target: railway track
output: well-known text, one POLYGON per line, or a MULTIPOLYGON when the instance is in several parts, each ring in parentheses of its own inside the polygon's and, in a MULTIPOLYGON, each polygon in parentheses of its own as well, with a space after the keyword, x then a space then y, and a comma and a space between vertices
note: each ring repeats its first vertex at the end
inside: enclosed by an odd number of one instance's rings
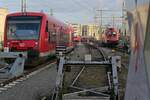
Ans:
MULTIPOLYGON (((108 72, 107 68, 108 69, 107 67, 109 67, 105 65, 101 65, 104 67, 99 67, 99 65, 97 65, 93 68, 89 66, 90 67, 87 67, 83 66, 82 68, 75 79, 78 78, 79 78, 78 82, 76 82, 78 86, 80 86, 86 88, 90 88, 95 87, 95 88, 99 86, 106 86, 104 85, 108 84, 106 77, 107 79, 107 70, 108 72), (84 77, 88 76, 88 79, 84 77), (80 78, 78 77, 79 75, 80 77, 80 78), (82 71, 82 76, 81 74, 82 71), (92 81, 95 80, 94 82, 92 81)), ((92 57, 91 57, 92 59, 90 60, 95 61, 106 61, 107 59, 106 55, 105 54, 102 49, 97 47, 96 45, 92 44, 85 44, 87 49, 88 49, 89 53, 89 55, 90 53, 92 57)))
MULTIPOLYGON (((79 58, 77 59, 71 59, 76 61, 70 61, 70 63, 66 66, 70 66, 68 70, 68 68, 64 66, 65 70, 64 68, 65 72, 62 75, 64 76, 63 81, 63 86, 61 90, 61 92, 56 90, 55 89, 54 93, 52 97, 52 100, 70 100, 77 98, 81 100, 84 98, 85 99, 86 97, 95 97, 100 99, 98 100, 106 100, 110 100, 110 98, 113 98, 111 94, 113 94, 111 88, 112 90, 113 84, 112 82, 113 80, 111 76, 112 74, 111 70, 112 70, 110 66, 111 66, 111 64, 104 53, 102 49, 92 44, 85 44, 78 47, 82 50, 75 50, 74 55, 81 55, 77 57, 79 58), (79 59, 82 58, 84 58, 85 55, 92 55, 91 60, 89 63, 83 59, 79 59), (92 65, 92 62, 96 62, 94 61, 98 62, 102 62, 102 63, 106 61, 108 64, 104 64, 99 65, 99 64, 92 65), (58 99, 58 96, 55 94, 56 92, 57 91, 58 94, 59 92, 62 93, 63 95, 61 99, 58 99), (85 47, 86 49, 86 50, 84 49, 85 47)), ((69 61, 63 61, 65 62, 69 62, 69 61)), ((59 75, 61 74, 59 73, 58 73, 59 75)), ((60 78, 61 77, 57 78, 60 79, 60 78)), ((92 100, 92 98, 90 99, 91 100, 92 100)), ((58 82, 60 82, 59 80, 58 82)), ((93 99, 94 100, 94 98, 93 99)))
POLYGON ((93 44, 89 44, 91 43, 87 44, 86 43, 88 50, 89 48, 89 53, 93 54, 91 55, 98 57, 96 56, 101 56, 102 57, 98 60, 102 60, 106 61, 107 60, 107 56, 104 52, 103 49, 99 48, 97 45, 93 44), (94 48, 94 53, 90 48, 92 47, 93 50, 94 48), (98 54, 96 55, 95 56, 96 52, 98 52, 98 54))

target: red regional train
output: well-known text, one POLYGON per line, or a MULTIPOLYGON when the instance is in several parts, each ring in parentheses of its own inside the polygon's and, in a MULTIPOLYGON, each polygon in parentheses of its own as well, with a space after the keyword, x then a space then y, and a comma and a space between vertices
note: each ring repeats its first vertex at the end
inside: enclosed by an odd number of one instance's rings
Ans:
POLYGON ((102 44, 107 45, 117 45, 119 41, 120 35, 120 33, 114 28, 107 28, 101 35, 102 40, 102 44))
POLYGON ((61 22, 52 17, 50 17, 45 14, 41 12, 27 12, 23 13, 21 12, 17 12, 19 13, 15 13, 9 14, 7 15, 5 24, 4 41, 4 50, 9 48, 9 51, 27 51, 28 53, 28 57, 34 59, 44 58, 49 56, 55 54, 55 51, 56 45, 62 45, 67 47, 67 49, 69 49, 73 48, 72 39, 73 29, 72 27, 61 22))

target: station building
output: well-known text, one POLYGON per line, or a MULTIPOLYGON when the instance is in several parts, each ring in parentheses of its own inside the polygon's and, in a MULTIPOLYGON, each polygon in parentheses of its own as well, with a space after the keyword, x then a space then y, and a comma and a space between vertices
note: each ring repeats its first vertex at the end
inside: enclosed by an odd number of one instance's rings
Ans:
POLYGON ((81 24, 73 23, 72 26, 74 30, 74 36, 81 36, 82 28, 81 24))
POLYGON ((72 24, 74 31, 74 36, 78 36, 89 37, 93 37, 97 39, 98 41, 99 37, 99 26, 94 24, 80 24, 74 23, 72 24))
POLYGON ((8 9, 4 8, 0 8, 0 42, 4 41, 3 40, 4 28, 6 15, 8 14, 8 9))

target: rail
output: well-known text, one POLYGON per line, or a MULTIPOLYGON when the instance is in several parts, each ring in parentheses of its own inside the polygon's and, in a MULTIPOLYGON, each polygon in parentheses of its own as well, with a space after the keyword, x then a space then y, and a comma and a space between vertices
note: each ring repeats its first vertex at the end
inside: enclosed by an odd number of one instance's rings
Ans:
POLYGON ((86 44, 98 50, 101 55, 102 56, 104 61, 108 60, 107 59, 107 58, 104 52, 101 48, 99 48, 97 44, 92 43, 88 43, 86 44))

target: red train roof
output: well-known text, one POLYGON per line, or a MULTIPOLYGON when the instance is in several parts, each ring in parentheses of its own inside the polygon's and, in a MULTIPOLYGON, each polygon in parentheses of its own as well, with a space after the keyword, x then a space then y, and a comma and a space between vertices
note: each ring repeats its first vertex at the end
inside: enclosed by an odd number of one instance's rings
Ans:
POLYGON ((59 21, 53 17, 49 16, 46 14, 42 12, 28 12, 24 13, 20 12, 14 12, 16 13, 11 13, 7 15, 7 17, 10 16, 38 16, 45 17, 51 22, 56 24, 57 25, 62 26, 66 28, 69 26, 64 23, 60 21, 59 21))
POLYGON ((29 16, 45 16, 45 14, 44 13, 36 12, 28 12, 24 13, 20 12, 14 12, 16 13, 11 13, 6 16, 24 16, 22 15, 26 16, 24 15, 29 16))

